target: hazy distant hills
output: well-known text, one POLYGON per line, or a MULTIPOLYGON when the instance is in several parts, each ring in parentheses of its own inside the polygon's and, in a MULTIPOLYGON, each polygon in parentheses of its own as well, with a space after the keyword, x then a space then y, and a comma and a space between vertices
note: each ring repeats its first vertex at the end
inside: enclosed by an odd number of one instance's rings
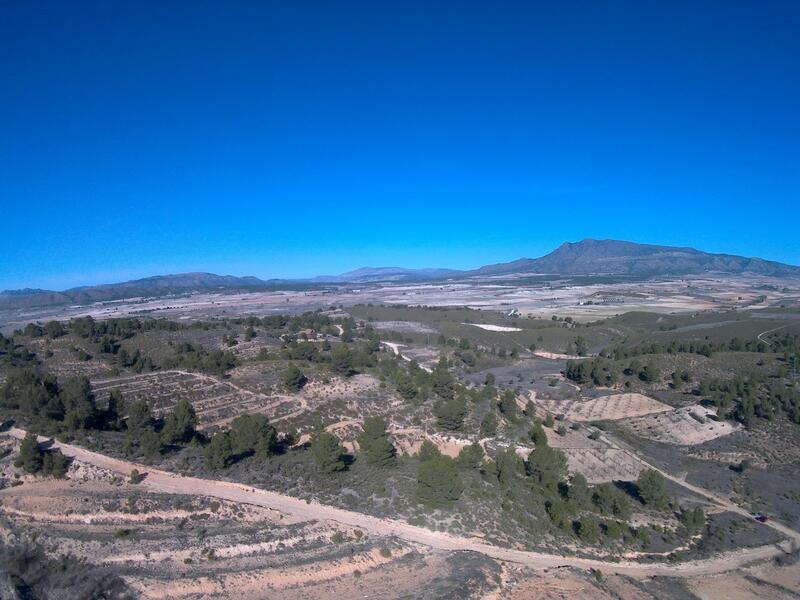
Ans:
POLYGON ((314 281, 346 282, 393 281, 401 281, 435 279, 442 279, 461 275, 463 271, 448 269, 429 268, 423 269, 410 269, 398 267, 365 267, 336 276, 327 277, 323 276, 315 278, 314 281))
POLYGON ((299 289, 329 284, 428 281, 522 274, 553 274, 566 276, 607 275, 649 277, 665 277, 713 273, 734 275, 747 273, 777 277, 800 276, 800 267, 754 258, 701 252, 695 249, 632 243, 623 241, 587 239, 576 243, 565 243, 551 253, 536 259, 523 258, 510 262, 485 266, 471 271, 460 271, 448 269, 409 269, 398 267, 366 267, 335 276, 321 276, 310 279, 276 279, 264 280, 254 277, 221 276, 209 273, 191 273, 156 276, 120 283, 75 288, 59 292, 39 289, 6 290, 0 293, 0 309, 21 309, 82 304, 131 298, 176 295, 194 292, 224 291, 228 292, 285 289, 299 289))

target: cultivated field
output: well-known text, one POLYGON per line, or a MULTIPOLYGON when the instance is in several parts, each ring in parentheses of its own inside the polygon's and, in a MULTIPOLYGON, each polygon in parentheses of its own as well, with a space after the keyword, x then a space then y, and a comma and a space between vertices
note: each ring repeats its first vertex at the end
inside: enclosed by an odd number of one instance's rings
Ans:
POLYGON ((569 421, 584 422, 611 420, 616 420, 672 410, 669 406, 649 397, 636 393, 626 393, 599 397, 589 400, 566 400, 537 398, 536 402, 540 407, 554 415, 564 415, 569 421))
POLYGON ((583 474, 591 484, 612 481, 635 481, 645 466, 628 451, 614 448, 564 448, 563 450, 567 458, 570 472, 577 472, 583 474))
POLYGON ((118 389, 129 403, 146 399, 155 415, 161 415, 168 411, 180 400, 189 400, 194 407, 202 427, 218 426, 228 422, 243 412, 258 412, 266 414, 273 420, 284 418, 302 409, 303 398, 283 395, 265 395, 247 390, 228 381, 224 381, 208 375, 178 371, 164 371, 96 381, 92 386, 99 402, 104 403, 111 390, 118 389))
POLYGON ((694 405, 667 412, 661 412, 623 421, 623 425, 637 435, 657 441, 678 445, 696 445, 728 435, 740 429, 739 425, 719 419, 714 410, 698 405, 694 405))

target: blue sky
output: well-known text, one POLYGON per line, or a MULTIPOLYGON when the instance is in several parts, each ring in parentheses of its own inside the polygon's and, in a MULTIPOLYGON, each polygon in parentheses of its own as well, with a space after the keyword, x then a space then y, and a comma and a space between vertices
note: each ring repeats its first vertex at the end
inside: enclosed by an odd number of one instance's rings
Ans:
POLYGON ((800 38, 800 3, 794 2, 95 2, 42 2, 27 0, 0 4, 0 289, 30 286, 55 289, 164 273, 196 270, 267 277, 337 273, 362 266, 465 267, 544 254, 564 241, 590 237, 693 246, 704 250, 751 255, 800 264, 800 38))

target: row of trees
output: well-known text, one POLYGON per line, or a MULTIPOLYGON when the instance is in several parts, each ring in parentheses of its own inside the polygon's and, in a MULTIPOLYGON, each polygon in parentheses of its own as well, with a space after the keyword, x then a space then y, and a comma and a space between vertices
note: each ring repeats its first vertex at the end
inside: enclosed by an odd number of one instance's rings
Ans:
POLYGON ((771 378, 763 374, 754 373, 749 375, 737 375, 727 380, 715 378, 702 379, 699 383, 696 393, 709 401, 718 408, 718 413, 748 425, 756 418, 771 420, 781 413, 794 423, 800 424, 800 391, 792 382, 780 377, 771 378))
POLYGON ((600 357, 618 360, 628 359, 637 356, 653 354, 668 354, 689 353, 702 355, 708 357, 712 356, 716 352, 765 352, 770 351, 770 346, 761 340, 755 339, 746 341, 734 336, 729 342, 695 341, 685 341, 681 342, 674 340, 668 343, 649 342, 631 346, 621 343, 600 352, 600 357))
POLYGON ((568 360, 565 375, 569 379, 579 384, 586 384, 590 382, 600 386, 611 386, 619 380, 621 374, 629 377, 635 377, 646 383, 655 383, 661 380, 661 372, 652 360, 644 364, 635 359, 631 361, 627 367, 622 368, 620 373, 619 367, 610 361, 600 358, 588 360, 568 360))

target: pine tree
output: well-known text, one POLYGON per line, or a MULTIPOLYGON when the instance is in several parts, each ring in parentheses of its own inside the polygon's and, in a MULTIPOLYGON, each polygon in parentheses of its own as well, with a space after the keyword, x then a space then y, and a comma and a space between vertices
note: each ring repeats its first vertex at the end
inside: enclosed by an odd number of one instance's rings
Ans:
POLYGON ((353 366, 353 357, 348 347, 344 344, 338 344, 331 352, 331 369, 335 374, 348 377, 355 373, 353 366))
POLYGON ((418 390, 410 376, 401 376, 401 377, 397 384, 397 389, 402 398, 409 400, 413 399, 418 395, 418 390))
POLYGON ((296 365, 290 364, 283 376, 282 380, 285 387, 292 392, 297 392, 306 384, 307 380, 306 376, 302 372, 296 365))
POLYGON ((495 458, 495 466, 497 478, 499 482, 506 485, 510 485, 517 477, 523 474, 524 470, 524 462, 517 454, 515 448, 511 446, 502 451, 498 452, 495 458))
POLYGON ((344 461, 345 451, 336 437, 325 431, 317 432, 311 442, 311 450, 312 456, 319 469, 324 473, 332 473, 344 470, 348 467, 344 461))
POLYGON ((541 422, 537 420, 532 428, 529 432, 529 437, 535 446, 547 446, 548 442, 547 437, 541 422))
POLYGON ((440 363, 436 368, 431 375, 432 387, 435 393, 442 398, 448 400, 454 398, 455 388, 455 381, 452 375, 446 370, 446 359, 444 364, 440 358, 440 363))
POLYGON ((266 415, 260 413, 252 414, 245 413, 236 417, 231 424, 230 434, 233 453, 239 455, 252 453, 261 458, 266 458, 275 448, 277 438, 276 429, 270 424, 266 415))
POLYGON ((498 408, 503 415, 509 420, 513 421, 517 418, 518 407, 516 401, 516 396, 512 390, 506 390, 503 394, 498 404, 498 408))
POLYGON ((151 416, 151 412, 148 403, 144 400, 139 400, 130 407, 127 420, 127 429, 135 439, 147 429, 152 427, 151 416))
POLYGON ((659 508, 665 506, 669 499, 666 487, 665 479, 661 473, 652 469, 645 469, 640 474, 636 482, 638 493, 642 501, 646 505, 650 505, 659 508))
POLYGON ((120 429, 121 425, 121 420, 126 411, 126 404, 123 396, 120 390, 116 388, 111 390, 106 411, 106 422, 108 426, 114 429, 120 429))
POLYGON ((196 434, 197 417, 193 406, 188 400, 182 399, 176 403, 171 413, 167 415, 162 432, 163 441, 167 444, 186 443, 192 440, 196 434))
POLYGON ((160 456, 163 449, 161 438, 154 430, 151 429, 146 431, 140 436, 139 441, 140 449, 143 455, 149 460, 154 460, 160 456))
POLYGON ((233 452, 230 437, 227 432, 217 432, 211 439, 204 451, 206 466, 211 469, 222 469, 227 467, 231 461, 233 452))
POLYGON ((43 461, 43 456, 37 440, 37 436, 31 432, 28 432, 22 441, 20 446, 19 457, 15 464, 19 467, 23 468, 26 472, 33 474, 42 469, 43 461))
POLYGON ((44 473, 59 479, 63 478, 66 474, 70 463, 69 459, 57 450, 50 450, 44 454, 43 461, 43 465, 42 469, 44 473))
POLYGON ((480 428, 480 435, 485 438, 486 437, 492 437, 496 434, 497 428, 497 418, 492 410, 484 417, 481 423, 480 428))
POLYGON ((478 442, 468 445, 461 449, 458 456, 457 461, 458 466, 463 469, 476 469, 480 467, 486 454, 481 446, 478 442))
POLYGON ((85 376, 69 378, 65 383, 59 395, 65 411, 65 426, 70 430, 89 428, 94 424, 97 414, 94 395, 91 390, 91 384, 85 376))
POLYGON ((528 468, 531 475, 542 485, 552 489, 556 489, 558 483, 567 474, 567 461, 563 452, 545 445, 537 445, 529 455, 528 462, 528 468))
POLYGON ((454 397, 447 400, 441 400, 434 405, 433 412, 437 419, 439 426, 448 431, 455 431, 462 428, 467 411, 466 403, 463 397, 454 397))
POLYGON ((588 516, 581 519, 578 526, 578 535, 582 541, 589 543, 594 543, 598 540, 600 533, 600 528, 597 520, 593 517, 588 516))
POLYGON ((584 475, 580 473, 575 473, 572 477, 567 493, 567 499, 579 508, 585 507, 589 499, 589 492, 588 483, 584 475))
POLYGON ((423 462, 434 459, 442 456, 437 446, 433 444, 429 439, 425 439, 422 443, 417 453, 417 459, 423 462))
POLYGON ((396 450, 389 439, 386 429, 386 422, 381 417, 375 416, 365 418, 362 432, 358 439, 360 449, 365 455, 368 462, 383 467, 393 466, 396 462, 396 450))
POLYGON ((441 456, 420 463, 417 476, 417 496, 421 502, 427 505, 437 507, 446 507, 459 499, 463 489, 461 478, 454 461, 448 457, 441 456))

